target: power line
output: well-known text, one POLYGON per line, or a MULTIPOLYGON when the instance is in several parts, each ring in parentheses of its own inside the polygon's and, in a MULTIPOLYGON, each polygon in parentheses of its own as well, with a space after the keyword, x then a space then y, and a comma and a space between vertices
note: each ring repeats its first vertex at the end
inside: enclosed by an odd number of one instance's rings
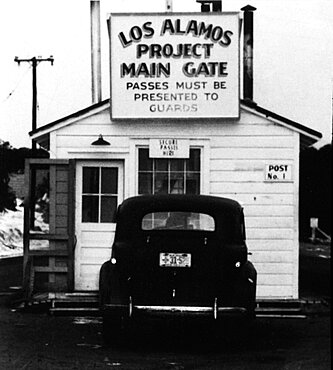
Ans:
MULTIPOLYGON (((52 66, 54 61, 53 55, 48 58, 43 58, 39 56, 37 57, 33 57, 29 59, 21 59, 16 56, 13 61, 17 62, 19 66, 21 62, 27 62, 31 64, 32 68, 32 131, 36 130, 37 126, 37 104, 38 106, 37 99, 37 67, 40 62, 46 61, 51 62, 52 66)), ((30 207, 30 212, 34 212, 35 206, 36 177, 36 173, 33 169, 30 174, 31 178, 30 198, 31 199, 29 207, 30 207)), ((32 139, 32 152, 34 153, 36 150, 36 142, 32 139)), ((30 217, 30 227, 34 229, 34 217, 30 217)))
POLYGON ((5 99, 3 99, 2 103, 3 103, 9 99, 14 93, 19 86, 22 81, 27 73, 31 68, 32 66, 30 65, 20 79, 13 89, 12 89, 5 99))
MULTIPOLYGON (((31 63, 32 69, 32 124, 32 131, 34 131, 37 127, 37 68, 38 64, 44 61, 52 62, 51 63, 52 66, 54 61, 53 55, 48 58, 43 58, 39 56, 38 57, 34 57, 27 59, 21 59, 16 56, 13 60, 18 63, 19 66, 21 62, 26 62, 31 63)), ((34 140, 32 142, 32 150, 36 149, 36 144, 34 140)))

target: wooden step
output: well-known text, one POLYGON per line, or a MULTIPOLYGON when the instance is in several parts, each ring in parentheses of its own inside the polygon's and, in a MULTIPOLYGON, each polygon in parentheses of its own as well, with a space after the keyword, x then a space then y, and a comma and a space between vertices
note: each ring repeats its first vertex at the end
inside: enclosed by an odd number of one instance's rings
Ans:
POLYGON ((272 313, 276 312, 287 313, 295 313, 300 312, 303 310, 299 307, 300 308, 281 308, 277 307, 275 308, 271 307, 269 308, 256 308, 255 312, 258 313, 267 313, 272 312, 272 313))
POLYGON ((98 307, 61 307, 59 308, 50 308, 49 312, 50 312, 51 315, 58 316, 100 316, 100 311, 98 307))

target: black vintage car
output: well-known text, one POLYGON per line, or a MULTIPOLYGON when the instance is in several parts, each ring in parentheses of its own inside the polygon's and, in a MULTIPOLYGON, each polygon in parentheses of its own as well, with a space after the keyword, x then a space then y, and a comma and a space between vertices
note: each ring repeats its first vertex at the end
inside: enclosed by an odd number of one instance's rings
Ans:
POLYGON ((179 316, 208 317, 215 321, 230 315, 251 320, 255 315, 256 283, 256 271, 252 263, 248 261, 248 252, 245 240, 245 227, 242 207, 234 200, 218 197, 199 195, 144 195, 127 199, 119 206, 116 217, 117 224, 111 259, 103 264, 100 271, 100 301, 103 318, 104 340, 116 339, 120 332, 123 322, 146 316, 175 317, 179 316))

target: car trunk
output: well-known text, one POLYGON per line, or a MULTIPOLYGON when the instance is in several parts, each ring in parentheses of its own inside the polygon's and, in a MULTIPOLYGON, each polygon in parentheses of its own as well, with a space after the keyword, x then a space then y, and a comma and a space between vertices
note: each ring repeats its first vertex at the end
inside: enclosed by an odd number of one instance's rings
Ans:
POLYGON ((218 254, 219 247, 212 233, 192 231, 173 231, 169 230, 164 232, 157 232, 145 235, 142 241, 137 241, 131 270, 130 289, 134 304, 153 305, 187 305, 212 306, 216 296, 220 278, 216 274, 221 274, 221 270, 218 266, 221 259, 218 254))

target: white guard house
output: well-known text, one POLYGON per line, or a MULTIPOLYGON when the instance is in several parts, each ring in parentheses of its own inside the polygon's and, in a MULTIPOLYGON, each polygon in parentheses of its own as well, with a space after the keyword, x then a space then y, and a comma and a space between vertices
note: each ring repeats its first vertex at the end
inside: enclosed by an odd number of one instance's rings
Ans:
MULTIPOLYGON (((240 100, 240 13, 162 13, 157 14, 112 14, 109 19, 111 54, 111 97, 42 127, 30 133, 33 140, 50 152, 50 159, 30 159, 26 165, 26 180, 31 202, 26 202, 24 242, 24 287, 27 299, 41 292, 54 293, 93 293, 97 292, 100 265, 110 258, 115 228, 113 217, 118 205, 126 198, 140 194, 161 193, 207 194, 235 199, 244 206, 248 250, 252 253, 251 259, 258 272, 257 300, 298 300, 299 254, 298 228, 299 166, 300 151, 322 138, 320 133, 263 108, 252 100, 246 93, 248 86, 244 87, 243 100, 240 100), (49 215, 46 227, 36 229, 34 220, 37 214, 32 204, 37 201, 41 178, 47 178, 49 215)), ((243 26, 246 37, 246 15, 243 26)))

